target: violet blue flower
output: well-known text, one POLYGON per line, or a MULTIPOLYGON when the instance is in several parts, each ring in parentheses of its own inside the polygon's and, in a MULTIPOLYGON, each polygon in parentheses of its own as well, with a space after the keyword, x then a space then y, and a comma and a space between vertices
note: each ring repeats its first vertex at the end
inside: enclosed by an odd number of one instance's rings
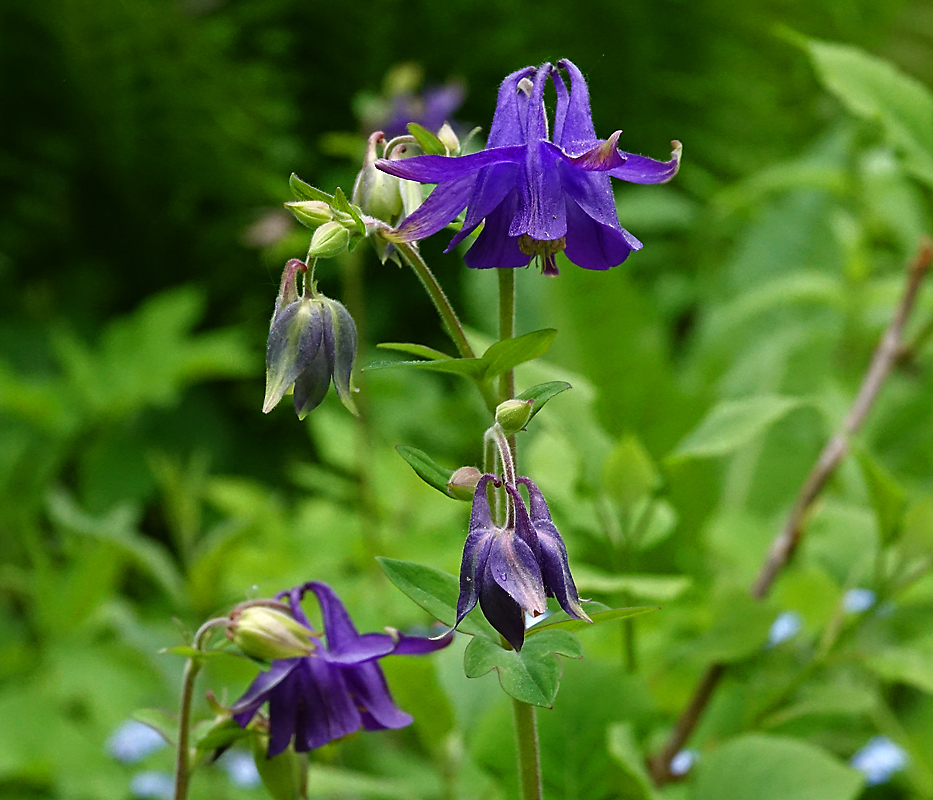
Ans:
POLYGON ((246 692, 230 709, 240 727, 246 727, 263 703, 269 702, 270 741, 267 756, 271 758, 284 751, 293 740, 296 752, 306 752, 363 728, 370 730, 406 727, 414 719, 395 705, 377 660, 389 654, 410 655, 428 653, 449 645, 453 634, 437 639, 378 633, 359 634, 340 600, 328 585, 320 582, 310 582, 277 595, 277 599, 287 597, 294 618, 308 628, 316 649, 307 656, 273 661, 270 669, 258 675, 246 692), (310 589, 316 595, 321 608, 326 646, 312 629, 300 605, 303 594, 310 589))
POLYGON ((513 72, 502 82, 485 151, 458 157, 427 155, 396 161, 379 160, 375 166, 397 177, 438 185, 420 208, 408 217, 396 231, 401 241, 417 241, 439 231, 467 209, 462 229, 451 240, 449 251, 485 221, 482 231, 465 256, 466 265, 476 268, 523 267, 534 258, 545 274, 556 275, 555 255, 562 250, 575 265, 601 271, 622 263, 631 251, 641 249, 642 243, 620 226, 609 177, 642 184, 665 183, 677 173, 681 152, 681 143, 674 141, 671 161, 663 162, 619 151, 615 146, 621 130, 604 140, 597 138, 591 116, 588 89, 580 70, 565 58, 554 68, 550 63, 513 72), (549 134, 544 102, 545 85, 550 77, 558 94, 552 138, 549 134), (569 92, 557 68, 570 74, 569 92))
POLYGON ((517 482, 528 488, 531 509, 530 514, 516 486, 506 483, 505 487, 514 504, 514 519, 501 528, 493 523, 486 488, 491 480, 496 487, 504 485, 494 475, 486 474, 479 479, 474 492, 470 526, 462 557, 456 627, 478 602, 487 620, 517 651, 522 648, 525 630, 525 613, 537 617, 546 612, 546 596, 555 597, 561 607, 569 616, 591 622, 582 607, 569 569, 567 552, 563 541, 552 521, 546 501, 537 486, 528 478, 518 478, 517 482))

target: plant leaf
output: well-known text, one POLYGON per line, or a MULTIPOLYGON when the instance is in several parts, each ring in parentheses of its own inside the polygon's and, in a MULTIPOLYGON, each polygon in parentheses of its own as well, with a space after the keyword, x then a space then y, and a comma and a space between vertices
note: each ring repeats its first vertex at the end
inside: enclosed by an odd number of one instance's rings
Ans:
POLYGON ((558 630, 575 631, 587 629, 601 623, 633 617, 652 611, 660 610, 657 606, 636 607, 611 609, 600 603, 590 601, 586 603, 585 609, 592 620, 592 624, 569 616, 562 610, 549 615, 546 619, 526 629, 526 637, 547 630, 558 630), (601 609, 596 611, 591 610, 594 608, 601 609))
POLYGON ((297 200, 308 200, 321 201, 330 204, 334 203, 334 196, 320 190, 303 181, 293 172, 289 179, 289 185, 297 200))
POLYGON ((441 351, 423 345, 412 343, 379 343, 376 348, 387 350, 400 352, 421 357, 430 360, 451 360, 452 357, 441 351))
POLYGON ((410 122, 407 126, 408 131, 418 142, 425 154, 447 156, 447 149, 438 137, 433 132, 414 122, 410 122))
POLYGON ((410 446, 402 445, 397 445, 395 449, 406 461, 423 481, 448 497, 452 496, 448 490, 447 485, 454 471, 440 466, 422 451, 410 446))
POLYGON ((482 380, 486 370, 486 365, 480 358, 448 358, 442 360, 374 362, 364 367, 362 371, 367 371, 390 368, 409 367, 458 375, 478 381, 482 380))
POLYGON ((638 747, 630 723, 620 723, 608 727, 607 748, 610 755, 625 775, 626 781, 622 786, 617 786, 620 795, 633 800, 655 800, 658 796, 645 765, 645 757, 638 747))
POLYGON ((549 400, 562 392, 572 388, 571 384, 565 381, 550 381, 533 386, 527 389, 516 397, 520 400, 534 400, 529 418, 529 422, 544 406, 549 400))
POLYGON ((488 381, 509 370, 523 363, 539 357, 547 353, 557 334, 556 329, 549 328, 531 332, 515 338, 507 339, 495 343, 489 347, 480 360, 484 362, 485 368, 483 379, 488 381))
POLYGON ((907 504, 906 492, 893 476, 864 449, 856 454, 866 483, 878 526, 882 545, 890 543, 900 531, 907 504))
POLYGON ((523 702, 542 707, 551 707, 558 691, 562 669, 558 655, 574 658, 582 658, 583 650, 578 640, 566 630, 548 630, 537 636, 526 639, 521 651, 507 650, 486 637, 475 637, 468 645, 464 654, 464 669, 467 677, 474 678, 482 676, 494 669, 498 672, 500 685, 507 694, 523 702))

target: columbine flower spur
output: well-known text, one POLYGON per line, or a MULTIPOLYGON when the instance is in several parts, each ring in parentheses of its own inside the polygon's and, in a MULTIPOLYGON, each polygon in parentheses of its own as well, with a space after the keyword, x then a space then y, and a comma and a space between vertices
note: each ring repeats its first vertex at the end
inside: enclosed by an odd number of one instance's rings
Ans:
POLYGON ((642 184, 665 183, 677 173, 682 145, 674 141, 671 161, 663 162, 617 150, 618 130, 605 140, 598 139, 593 125, 586 82, 576 65, 564 58, 555 68, 548 62, 537 68, 527 67, 508 76, 501 85, 485 151, 458 157, 423 155, 399 161, 379 160, 376 167, 400 178, 438 185, 422 206, 402 223, 395 233, 400 241, 417 241, 442 229, 467 208, 462 229, 452 238, 448 250, 458 245, 484 221, 484 227, 463 260, 473 268, 522 267, 536 259, 545 274, 557 274, 555 255, 563 250, 571 262, 588 269, 604 270, 622 263, 632 250, 641 249, 642 243, 620 226, 609 177, 642 184), (557 93, 553 135, 550 139, 543 95, 549 77, 557 93), (568 71, 571 86, 569 92, 557 68, 568 71))
POLYGON ((246 692, 231 708, 235 721, 245 728, 264 702, 269 702, 270 741, 267 756, 271 758, 284 751, 293 740, 296 752, 305 752, 363 728, 370 730, 406 727, 414 719, 397 707, 391 697, 378 659, 391 654, 407 655, 424 654, 448 646, 452 636, 435 639, 378 633, 359 634, 339 598, 326 583, 310 582, 277 595, 277 599, 287 598, 293 618, 306 628, 314 649, 306 656, 273 661, 270 669, 258 675, 246 692), (321 608, 326 645, 312 628, 300 605, 303 595, 308 589, 316 595, 321 608))
POLYGON ((567 552, 563 541, 552 521, 546 501, 537 486, 528 478, 522 477, 515 482, 525 485, 529 492, 530 514, 515 484, 503 483, 513 502, 514 513, 502 528, 493 523, 487 493, 487 484, 504 485, 494 476, 486 473, 478 481, 474 494, 469 531, 462 557, 456 627, 478 602, 487 620, 516 650, 520 650, 524 641, 525 613, 535 616, 545 613, 547 596, 555 597, 563 610, 573 618, 591 621, 582 608, 569 568, 567 552))

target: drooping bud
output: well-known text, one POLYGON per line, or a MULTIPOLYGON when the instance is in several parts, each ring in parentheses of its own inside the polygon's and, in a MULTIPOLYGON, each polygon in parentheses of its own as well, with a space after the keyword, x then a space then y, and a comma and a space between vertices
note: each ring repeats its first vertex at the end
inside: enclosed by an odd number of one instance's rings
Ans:
POLYGON ((326 223, 334 220, 334 212, 328 203, 316 200, 285 202, 285 207, 289 209, 299 222, 313 230, 326 223))
POLYGON ((330 221, 323 224, 314 231, 308 253, 308 258, 329 258, 339 255, 347 250, 350 242, 350 234, 346 227, 337 221, 330 221))
POLYGON ((457 499, 467 501, 472 501, 477 484, 482 474, 477 468, 470 466, 465 466, 454 471, 446 485, 450 494, 457 499))
POLYGON ((375 162, 379 156, 376 149, 377 144, 385 144, 383 133, 379 131, 372 134, 369 138, 362 168, 355 181, 351 199, 366 214, 389 223, 394 223, 402 212, 402 198, 399 187, 399 179, 375 168, 375 162))
POLYGON ((252 750, 257 769, 264 786, 274 800, 298 800, 306 796, 305 788, 308 765, 307 753, 297 753, 291 745, 282 752, 270 758, 267 755, 269 744, 269 734, 255 729, 251 738, 252 750))
POLYGON ((231 613, 226 632, 228 638, 247 656, 267 661, 306 656, 315 649, 311 631, 289 615, 273 608, 258 606, 250 606, 241 610, 235 610, 231 613))
POLYGON ((511 435, 523 430, 531 416, 534 400, 509 399, 503 402, 497 407, 495 415, 496 421, 501 427, 506 435, 511 435))

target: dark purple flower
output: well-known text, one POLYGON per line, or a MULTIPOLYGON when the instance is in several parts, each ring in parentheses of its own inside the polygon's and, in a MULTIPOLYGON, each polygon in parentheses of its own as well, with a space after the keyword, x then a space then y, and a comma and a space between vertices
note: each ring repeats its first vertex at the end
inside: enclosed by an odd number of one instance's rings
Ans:
POLYGON ((293 740, 296 752, 305 752, 363 728, 370 730, 406 727, 414 719, 394 704, 377 659, 390 654, 409 655, 428 653, 444 647, 451 642, 451 635, 438 640, 394 634, 371 633, 360 635, 338 597, 328 585, 320 582, 310 582, 277 595, 277 600, 287 596, 295 619, 307 627, 316 649, 309 656, 273 661, 270 670, 257 676, 246 692, 230 709, 239 726, 246 727, 263 703, 269 702, 270 742, 267 756, 271 758, 284 751, 293 740), (307 590, 314 592, 321 607, 326 645, 312 629, 300 605, 302 597, 307 590))
POLYGON ((586 82, 577 67, 565 58, 556 65, 570 74, 570 92, 557 69, 547 62, 539 68, 527 67, 508 76, 502 83, 485 151, 460 157, 425 155, 398 161, 377 161, 377 167, 397 177, 438 185, 422 206, 396 230, 402 241, 420 240, 442 229, 467 208, 463 229, 452 238, 449 251, 485 221, 484 228, 465 256, 466 265, 476 268, 523 267, 535 257, 546 274, 556 274, 555 255, 563 250, 571 261, 584 268, 604 270, 622 263, 631 251, 640 249, 643 244, 620 226, 609 177, 642 184, 665 183, 677 173, 682 145, 675 141, 672 159, 666 163, 619 151, 615 146, 621 131, 614 132, 607 140, 598 139, 593 125, 586 82), (558 94, 552 139, 549 135, 543 96, 547 79, 551 79, 558 94))
POLYGON ((582 608, 569 568, 566 547, 551 518, 546 501, 538 488, 530 479, 522 477, 516 481, 528 488, 531 509, 530 514, 516 486, 506 483, 505 487, 514 505, 514 520, 502 527, 493 524, 486 488, 491 480, 496 487, 504 485, 490 473, 480 477, 475 489, 469 531, 462 558, 456 625, 479 603, 484 615, 493 627, 518 651, 523 645, 526 613, 536 617, 546 611, 546 596, 555 597, 563 610, 576 619, 591 621, 582 608))

